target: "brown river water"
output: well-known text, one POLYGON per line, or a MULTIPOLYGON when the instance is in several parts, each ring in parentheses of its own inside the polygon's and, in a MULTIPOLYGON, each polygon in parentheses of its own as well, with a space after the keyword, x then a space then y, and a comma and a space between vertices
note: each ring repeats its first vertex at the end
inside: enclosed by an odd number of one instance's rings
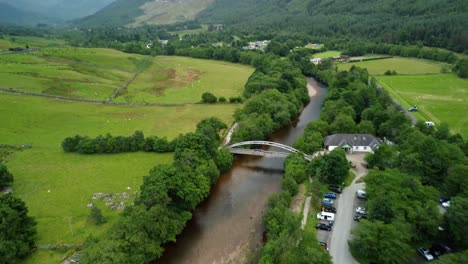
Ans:
MULTIPOLYGON (((230 170, 220 177, 216 185, 212 187, 209 197, 194 210, 193 216, 182 233, 177 238, 177 242, 168 244, 164 254, 155 264, 199 264, 250 263, 258 260, 259 249, 262 245, 262 236, 264 229, 262 222, 262 216, 271 194, 280 191, 280 182, 283 172, 283 166, 284 158, 274 158, 250 156, 238 156, 230 170)), ((308 86, 311 100, 292 125, 277 132, 271 136, 269 140, 291 146, 298 137, 303 134, 306 124, 319 118, 321 106, 324 100, 327 88, 312 79, 308 79, 308 86)))

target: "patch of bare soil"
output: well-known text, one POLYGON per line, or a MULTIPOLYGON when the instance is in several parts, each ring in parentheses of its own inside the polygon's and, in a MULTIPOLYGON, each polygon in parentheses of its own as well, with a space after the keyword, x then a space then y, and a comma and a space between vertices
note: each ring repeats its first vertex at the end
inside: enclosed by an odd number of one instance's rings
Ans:
POLYGON ((166 89, 175 88, 180 88, 185 87, 192 82, 200 79, 200 78, 204 73, 201 71, 193 69, 184 69, 181 73, 177 73, 176 69, 169 69, 167 70, 160 70, 154 72, 154 78, 156 81, 151 88, 147 89, 146 91, 154 95, 159 96, 163 96, 166 89))
POLYGON ((293 199, 291 204, 290 211, 294 212, 295 213, 300 213, 302 208, 302 204, 304 203, 305 197, 306 189, 304 184, 300 184, 299 187, 298 193, 293 199))

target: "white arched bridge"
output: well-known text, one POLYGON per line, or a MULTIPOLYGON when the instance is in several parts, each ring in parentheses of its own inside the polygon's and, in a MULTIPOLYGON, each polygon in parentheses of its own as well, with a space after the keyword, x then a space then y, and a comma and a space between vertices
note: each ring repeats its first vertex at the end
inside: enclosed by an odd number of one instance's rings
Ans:
POLYGON ((304 153, 301 151, 289 146, 279 143, 268 141, 246 141, 237 143, 227 146, 230 152, 234 154, 253 155, 259 156, 276 157, 286 157, 292 153, 298 153, 302 154, 307 161, 311 161, 313 157, 304 153), (246 146, 250 146, 253 145, 257 145, 270 146, 285 150, 288 152, 271 151, 260 149, 245 149, 239 147, 246 146))

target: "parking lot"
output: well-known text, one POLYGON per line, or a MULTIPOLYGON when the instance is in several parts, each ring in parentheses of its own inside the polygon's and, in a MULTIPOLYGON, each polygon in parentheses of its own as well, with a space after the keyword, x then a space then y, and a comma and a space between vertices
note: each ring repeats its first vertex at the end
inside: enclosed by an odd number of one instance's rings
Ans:
MULTIPOLYGON (((366 188, 364 183, 355 183, 359 178, 367 174, 367 168, 364 167, 364 160, 365 154, 355 154, 347 155, 347 158, 353 162, 357 167, 352 169, 355 174, 356 172, 356 177, 351 185, 344 189, 334 202, 334 206, 337 210, 334 221, 332 231, 317 230, 317 236, 319 241, 326 242, 333 258, 333 263, 338 264, 347 264, 358 263, 352 256, 349 251, 348 242, 351 238, 351 230, 358 224, 353 219, 354 215, 356 215, 355 210, 358 207, 365 207, 365 200, 359 199, 356 196, 357 190, 366 188)), ((328 221, 322 220, 319 222, 328 223, 328 221)), ((316 214, 312 217, 316 218, 316 214)))

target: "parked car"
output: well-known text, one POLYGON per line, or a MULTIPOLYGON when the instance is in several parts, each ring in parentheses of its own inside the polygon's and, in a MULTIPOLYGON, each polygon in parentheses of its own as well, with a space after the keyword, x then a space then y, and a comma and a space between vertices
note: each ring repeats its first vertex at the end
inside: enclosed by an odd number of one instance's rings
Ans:
POLYGON ((316 229, 330 231, 332 230, 332 227, 326 224, 322 223, 318 223, 316 226, 316 229))
POLYGON ((342 194, 342 191, 340 187, 336 185, 331 185, 327 188, 332 191, 340 194, 341 192, 342 194))
POLYGON ((361 214, 362 215, 366 214, 366 211, 364 207, 357 207, 355 211, 357 214, 361 214))
POLYGON ((444 207, 445 208, 450 207, 450 201, 447 201, 441 204, 443 208, 444 207))
POLYGON ((336 193, 331 193, 331 192, 329 193, 325 193, 324 196, 326 198, 332 199, 336 199, 337 197, 336 193))
POLYGON ((419 247, 417 250, 420 255, 427 261, 431 261, 435 259, 434 258, 430 253, 429 250, 426 249, 422 247, 419 247))
POLYGON ((328 198, 324 198, 322 201, 323 206, 333 206, 334 202, 333 200, 328 198))
POLYGON ((367 216, 362 214, 359 214, 355 215, 353 219, 358 222, 362 219, 367 219, 367 216))
POLYGON ((329 249, 327 243, 323 242, 320 241, 319 243, 323 249, 324 248, 328 253, 329 249))
POLYGON ((437 243, 434 243, 429 250, 432 256, 437 257, 441 256, 442 255, 447 254, 452 252, 452 249, 446 245, 437 243))
POLYGON ((367 195, 365 191, 360 189, 361 190, 357 190, 356 195, 358 198, 362 199, 366 199, 367 196, 365 195, 367 195))
POLYGON ((330 206, 324 207, 326 206, 322 207, 322 211, 331 213, 335 213, 337 212, 336 208, 332 206, 330 206))

